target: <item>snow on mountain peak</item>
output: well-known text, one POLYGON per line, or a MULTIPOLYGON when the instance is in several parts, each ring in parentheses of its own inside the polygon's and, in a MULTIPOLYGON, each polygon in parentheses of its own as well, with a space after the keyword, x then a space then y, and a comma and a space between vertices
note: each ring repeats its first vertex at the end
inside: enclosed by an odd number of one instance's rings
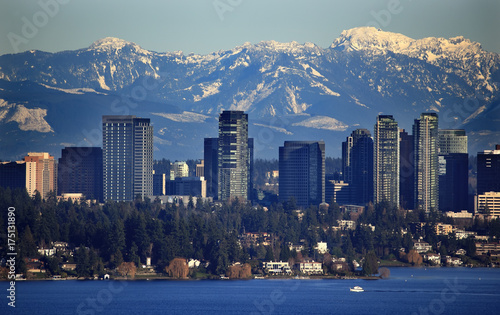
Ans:
POLYGON ((89 49, 94 50, 102 50, 115 51, 122 50, 123 48, 128 46, 134 48, 135 51, 144 54, 150 54, 150 52, 141 48, 140 46, 132 42, 117 38, 113 37, 105 37, 107 38, 100 39, 96 41, 90 45, 89 49))
POLYGON ((372 50, 399 50, 407 48, 414 40, 411 38, 401 34, 388 32, 383 31, 374 27, 357 27, 349 30, 345 30, 341 33, 340 37, 335 40, 330 47, 333 49, 342 49, 346 51, 361 50, 371 49, 372 50))

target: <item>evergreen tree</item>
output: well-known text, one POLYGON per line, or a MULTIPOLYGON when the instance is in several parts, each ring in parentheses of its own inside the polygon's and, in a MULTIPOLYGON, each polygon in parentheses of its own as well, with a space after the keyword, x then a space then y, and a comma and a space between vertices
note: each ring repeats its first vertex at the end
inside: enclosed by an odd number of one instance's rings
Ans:
POLYGON ((374 251, 369 251, 365 257, 363 265, 363 273, 366 275, 372 275, 377 273, 378 271, 378 259, 374 251))

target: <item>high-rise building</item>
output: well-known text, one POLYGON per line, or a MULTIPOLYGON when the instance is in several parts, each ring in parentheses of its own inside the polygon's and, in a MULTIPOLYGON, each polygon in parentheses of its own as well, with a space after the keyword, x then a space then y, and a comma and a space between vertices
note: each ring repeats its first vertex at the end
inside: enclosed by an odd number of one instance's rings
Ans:
POLYGON ((218 138, 204 138, 204 175, 207 183, 206 186, 207 196, 217 199, 218 195, 218 138))
POLYGON ((438 148, 439 154, 438 158, 439 170, 439 209, 442 211, 460 211, 468 208, 468 162, 467 139, 465 130, 452 130, 440 129, 438 132, 438 148))
POLYGON ((479 194, 474 197, 474 212, 477 214, 482 214, 498 218, 500 218, 500 192, 489 191, 491 192, 484 192, 486 193, 479 194))
POLYGON ((134 116, 103 116, 103 173, 104 179, 103 184, 104 200, 125 201, 129 201, 134 200, 137 195, 142 198, 153 195, 153 128, 150 124, 150 119, 146 118, 138 118, 134 116))
POLYGON ((400 167, 399 156, 399 133, 398 124, 392 115, 378 115, 376 123, 374 127, 374 202, 379 203, 385 201, 397 207, 399 206, 399 171, 400 167))
POLYGON ((347 183, 351 183, 352 181, 351 155, 352 151, 353 143, 353 139, 352 134, 346 138, 346 141, 342 142, 342 175, 343 181, 347 183))
POLYGON ((170 180, 175 180, 175 178, 189 177, 189 167, 186 162, 182 161, 177 161, 173 163, 170 163, 170 180))
POLYGON ((252 138, 248 138, 248 150, 249 166, 248 187, 248 198, 253 201, 254 197, 253 183, 254 173, 254 139, 252 138))
POLYGON ((484 150, 484 152, 478 152, 477 157, 477 194, 483 194, 487 192, 500 192, 500 145, 496 145, 495 150, 484 150))
POLYGON ((414 209, 414 140, 413 136, 408 134, 404 129, 400 129, 400 205, 405 209, 414 209))
POLYGON ((343 164, 344 182, 349 183, 349 192, 350 190, 349 202, 355 204, 364 205, 373 200, 373 140, 370 133, 367 129, 356 129, 342 144, 342 162, 343 164))
POLYGON ((340 181, 336 180, 329 180, 327 179, 325 183, 325 201, 329 203, 334 202, 340 205, 350 204, 350 193, 349 184, 341 180, 340 181))
POLYGON ((351 199, 351 203, 359 205, 365 205, 373 201, 373 140, 370 133, 367 129, 357 129, 352 133, 353 143, 350 156, 351 158, 351 169, 352 177, 350 185, 351 199))
POLYGON ((279 200, 286 203, 290 198, 294 198, 297 206, 306 207, 310 205, 318 205, 325 202, 325 145, 323 141, 285 141, 284 146, 279 148, 279 172, 280 176, 279 185, 279 200))
POLYGON ((22 188, 26 188, 26 161, 16 161, 14 162, 0 162, 0 187, 8 187, 11 189, 22 188))
POLYGON ((438 143, 438 147, 439 155, 444 155, 452 153, 468 153, 468 138, 464 129, 439 129, 438 132, 439 139, 438 143))
POLYGON ((98 147, 67 147, 62 150, 61 157, 58 164, 58 195, 69 193, 82 193, 88 199, 94 199, 99 201, 103 201, 103 174, 102 149, 98 147))
POLYGON ((204 177, 204 160, 202 159, 199 164, 196 164, 196 171, 195 176, 198 177, 204 177))
POLYGON ((39 152, 31 152, 23 158, 26 163, 26 187, 28 192, 32 197, 37 190, 44 199, 50 191, 57 193, 57 164, 54 157, 45 152, 37 153, 39 152))
POLYGON ((252 153, 249 147, 248 128, 248 115, 241 111, 223 111, 219 117, 218 157, 218 200, 229 200, 235 198, 241 198, 247 201, 250 197, 251 175, 252 160, 251 162, 252 153))
POLYGON ((201 197, 206 198, 206 180, 202 177, 185 177, 179 178, 179 177, 174 180, 169 180, 166 184, 166 195, 179 195, 186 196, 201 197))
POLYGON ((158 196, 165 195, 166 193, 166 184, 167 178, 165 173, 159 173, 157 174, 153 169, 153 194, 154 196, 158 196))
POLYGON ((413 127, 414 143, 414 156, 415 182, 414 195, 415 209, 421 209, 428 213, 433 209, 438 211, 439 205, 439 182, 438 173, 439 169, 438 160, 438 115, 435 113, 422 113, 419 119, 415 119, 413 127))

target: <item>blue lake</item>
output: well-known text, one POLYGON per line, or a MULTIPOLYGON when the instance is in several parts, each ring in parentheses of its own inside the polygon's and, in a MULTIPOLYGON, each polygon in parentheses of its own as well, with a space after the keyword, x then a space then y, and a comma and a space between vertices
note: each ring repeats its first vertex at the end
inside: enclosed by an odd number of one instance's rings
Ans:
POLYGON ((4 292, 0 306, 0 314, 267 314, 466 314, 500 314, 500 269, 476 268, 390 268, 391 276, 388 280, 287 280, 187 281, 20 281, 16 283, 16 309, 7 306, 8 282, 1 282, 0 286, 4 292), (350 292, 349 288, 357 285, 363 287, 366 291, 361 293, 350 292))

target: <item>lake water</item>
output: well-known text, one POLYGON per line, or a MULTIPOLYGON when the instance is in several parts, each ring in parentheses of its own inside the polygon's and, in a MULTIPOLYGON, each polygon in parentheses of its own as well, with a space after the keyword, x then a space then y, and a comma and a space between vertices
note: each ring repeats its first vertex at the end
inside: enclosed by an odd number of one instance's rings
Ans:
POLYGON ((500 314, 500 269, 476 268, 390 268, 391 276, 388 280, 282 280, 194 281, 49 281, 17 281, 16 286, 16 309, 9 307, 7 296, 8 282, 1 282, 0 287, 4 293, 0 306, 0 314, 267 314, 462 314, 500 314), (366 291, 361 293, 350 292, 349 288, 357 285, 362 286, 366 291))

